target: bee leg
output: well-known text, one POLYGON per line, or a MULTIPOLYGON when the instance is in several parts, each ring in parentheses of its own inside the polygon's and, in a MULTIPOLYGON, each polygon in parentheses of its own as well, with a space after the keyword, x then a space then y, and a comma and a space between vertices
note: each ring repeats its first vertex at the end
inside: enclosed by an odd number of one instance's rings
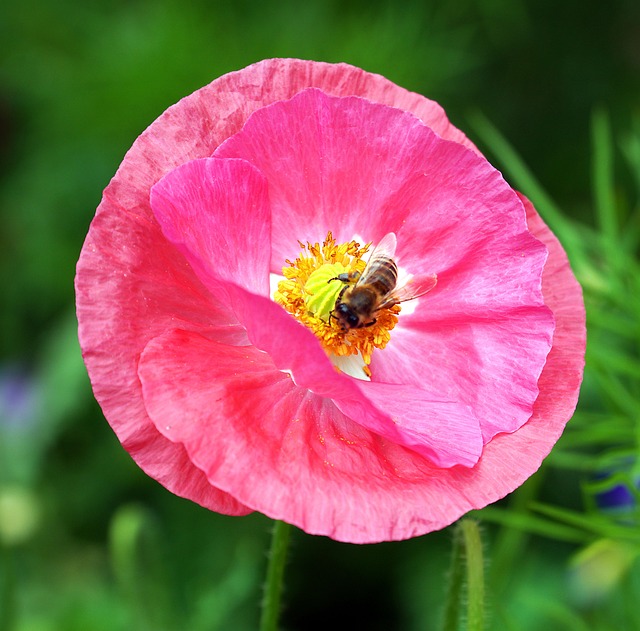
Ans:
POLYGON ((337 297, 336 303, 335 306, 336 306, 341 302, 342 298, 345 293, 347 288, 348 288, 348 285, 344 285, 337 297))
POLYGON ((346 284, 349 283, 353 283, 357 282, 361 275, 361 273, 357 271, 353 272, 346 272, 339 275, 328 280, 327 279, 327 284, 333 281, 338 280, 346 284))
POLYGON ((331 311, 329 315, 329 325, 331 322, 332 317, 338 324, 343 332, 347 332, 347 329, 343 322, 335 315, 334 311, 331 311))
POLYGON ((327 279, 327 283, 329 283, 337 280, 346 284, 347 283, 351 282, 350 278, 348 273, 344 273, 339 275, 328 280, 327 279))
POLYGON ((374 325, 377 321, 377 318, 375 318, 370 321, 362 325, 362 328, 367 327, 374 325))

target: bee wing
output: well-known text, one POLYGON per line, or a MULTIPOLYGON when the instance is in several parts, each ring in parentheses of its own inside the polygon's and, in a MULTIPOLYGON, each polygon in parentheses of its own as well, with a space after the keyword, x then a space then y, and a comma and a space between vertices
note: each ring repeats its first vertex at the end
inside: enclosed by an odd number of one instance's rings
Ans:
POLYGON ((370 257, 370 261, 377 257, 381 257, 394 258, 397 245, 397 239, 395 233, 391 232, 384 235, 374 248, 370 257))
POLYGON ((394 305, 414 299, 424 295, 433 289, 437 283, 437 276, 434 274, 423 274, 410 277, 407 282, 393 290, 385 299, 383 303, 379 306, 379 309, 392 307, 394 305))
POLYGON ((372 251, 366 266, 359 279, 358 284, 362 283, 365 284, 372 273, 375 273, 376 269, 376 264, 382 260, 392 259, 394 258, 397 245, 397 241, 395 233, 391 232, 384 235, 372 251))

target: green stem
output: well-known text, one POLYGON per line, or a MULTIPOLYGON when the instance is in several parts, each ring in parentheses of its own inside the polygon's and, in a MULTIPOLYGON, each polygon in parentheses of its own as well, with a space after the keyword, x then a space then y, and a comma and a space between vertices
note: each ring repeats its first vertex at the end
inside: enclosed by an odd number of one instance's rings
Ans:
POLYGON ((277 631, 283 587, 283 577, 289 539, 291 531, 291 526, 281 521, 276 521, 274 524, 263 601, 259 631, 277 631))
POLYGON ((479 528, 477 522, 469 520, 462 520, 461 527, 465 543, 467 579, 467 631, 481 631, 484 627, 484 568, 482 544, 479 528))
POLYGON ((444 614, 443 631, 457 631, 463 592, 464 577, 463 541, 460 535, 460 527, 457 525, 454 532, 448 590, 444 614))
POLYGON ((484 574, 482 545, 478 523, 472 520, 462 520, 456 527, 454 536, 448 594, 444 614, 443 631, 457 631, 465 592, 464 588, 466 582, 466 597, 467 609, 466 613, 467 631, 482 631, 484 627, 484 574))

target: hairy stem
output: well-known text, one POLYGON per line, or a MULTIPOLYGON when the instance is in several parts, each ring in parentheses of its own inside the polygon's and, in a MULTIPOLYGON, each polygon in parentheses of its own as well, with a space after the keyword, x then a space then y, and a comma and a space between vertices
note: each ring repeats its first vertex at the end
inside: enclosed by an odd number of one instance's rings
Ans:
POLYGON ((276 521, 274 524, 265 586, 259 631, 277 631, 280 611, 282 593, 284 584, 283 580, 287 551, 292 526, 281 521, 276 521))
POLYGON ((482 545, 478 523, 472 520, 463 520, 455 527, 448 592, 445 607, 443 626, 443 631, 458 631, 464 598, 466 595, 466 631, 482 631, 484 627, 484 567, 482 545))

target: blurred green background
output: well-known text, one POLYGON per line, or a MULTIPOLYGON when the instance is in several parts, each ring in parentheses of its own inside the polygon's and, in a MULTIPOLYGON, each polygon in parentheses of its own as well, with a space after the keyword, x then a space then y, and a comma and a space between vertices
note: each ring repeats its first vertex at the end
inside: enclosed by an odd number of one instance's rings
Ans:
MULTIPOLYGON (((589 328, 587 367, 578 413, 541 471, 508 499, 475 515, 483 525, 490 630, 640 630, 639 412, 640 390, 640 269, 638 264, 640 171, 640 4, 635 0, 459 0, 455 2, 370 0, 285 2, 156 0, 81 3, 77 0, 27 0, 0 4, 0 631, 173 630, 256 629, 270 525, 264 516, 228 519, 173 496, 142 473, 122 449, 94 402, 77 344, 73 289, 74 264, 102 192, 135 137, 169 105, 220 75, 263 58, 285 56, 352 63, 441 102, 454 123, 468 133, 515 186, 530 196, 564 243, 585 290, 589 328)), ((283 627, 291 630, 340 629, 420 630, 440 628, 452 536, 448 530, 406 542, 354 547, 294 532, 287 578, 283 627)))

